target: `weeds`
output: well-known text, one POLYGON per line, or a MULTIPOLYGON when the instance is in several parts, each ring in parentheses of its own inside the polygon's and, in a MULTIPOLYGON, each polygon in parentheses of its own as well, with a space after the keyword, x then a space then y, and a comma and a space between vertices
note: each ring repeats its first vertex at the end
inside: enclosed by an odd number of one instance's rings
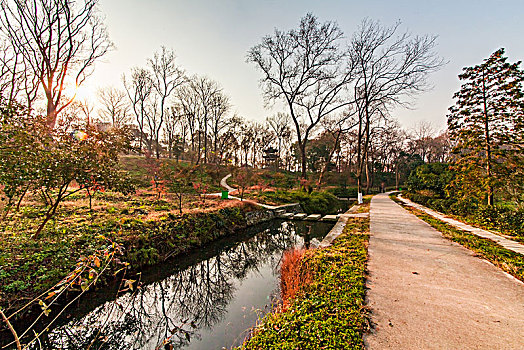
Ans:
POLYGON ((294 248, 285 252, 284 252, 281 265, 280 287, 283 310, 286 310, 289 306, 291 300, 294 299, 302 286, 307 285, 311 282, 311 275, 308 269, 302 266, 303 259, 306 249, 294 248))
POLYGON ((291 266, 300 266, 299 277, 307 273, 311 279, 298 286, 294 296, 289 298, 289 306, 274 313, 268 314, 254 331, 252 338, 245 342, 242 349, 363 349, 362 335, 366 328, 364 300, 365 296, 365 273, 367 257, 367 243, 369 235, 369 218, 353 218, 348 221, 343 234, 334 242, 333 246, 323 249, 305 251, 303 257, 299 260, 300 252, 290 253, 289 259, 294 262, 291 266))

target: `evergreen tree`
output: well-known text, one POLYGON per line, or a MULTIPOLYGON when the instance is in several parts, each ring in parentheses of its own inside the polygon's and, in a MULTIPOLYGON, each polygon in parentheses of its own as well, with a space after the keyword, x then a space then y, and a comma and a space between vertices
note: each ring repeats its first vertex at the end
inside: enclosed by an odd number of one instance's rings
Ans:
POLYGON ((487 197, 487 205, 493 205, 494 193, 511 178, 518 184, 522 179, 515 178, 514 174, 519 172, 523 164, 524 96, 522 89, 523 73, 519 66, 521 62, 509 63, 504 55, 504 49, 500 48, 480 65, 465 68, 458 78, 464 82, 460 90, 453 95, 457 102, 449 109, 448 126, 454 146, 453 164, 457 174, 454 186, 457 191, 456 195, 487 197))

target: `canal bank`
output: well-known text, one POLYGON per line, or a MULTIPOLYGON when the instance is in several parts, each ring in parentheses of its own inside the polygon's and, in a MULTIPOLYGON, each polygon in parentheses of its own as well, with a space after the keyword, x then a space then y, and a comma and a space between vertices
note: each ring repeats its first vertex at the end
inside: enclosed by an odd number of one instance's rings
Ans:
POLYGON ((293 247, 306 245, 309 240, 323 238, 333 225, 326 223, 292 222, 272 220, 248 228, 237 234, 219 239, 201 248, 189 252, 182 257, 174 257, 163 263, 142 270, 140 288, 120 294, 116 300, 111 299, 118 287, 104 289, 94 293, 69 311, 46 337, 52 348, 68 347, 85 348, 94 341, 94 345, 119 349, 153 349, 165 342, 177 348, 204 349, 227 347, 241 344, 247 332, 265 312, 271 309, 272 303, 278 298, 279 264, 283 251, 293 247), (73 338, 66 335, 74 334, 73 338))
MULTIPOLYGON (((141 288, 141 283, 149 283, 144 272, 150 266, 162 266, 161 271, 168 260, 176 259, 182 256, 186 259, 188 253, 197 250, 204 250, 213 242, 229 237, 237 236, 238 232, 247 228, 271 222, 281 213, 282 209, 262 209, 246 202, 239 204, 210 212, 179 215, 167 214, 154 220, 146 221, 127 218, 119 221, 117 225, 103 228, 100 233, 82 238, 80 242, 89 244, 93 238, 112 242, 114 259, 104 266, 103 256, 97 257, 96 253, 90 253, 88 276, 80 274, 76 277, 84 281, 70 285, 69 289, 62 288, 60 298, 55 300, 56 289, 40 294, 39 298, 35 298, 35 305, 26 309, 10 320, 20 333, 37 317, 47 320, 54 318, 65 307, 67 302, 75 300, 78 296, 94 289, 98 289, 98 294, 105 295, 101 300, 109 300, 121 291, 132 291, 141 288), (103 273, 98 273, 97 268, 101 268, 103 273), (85 282, 91 283, 84 289, 85 282)), ((300 231, 303 236, 301 245, 309 246, 311 240, 323 239, 328 230, 323 230, 321 234, 311 229, 312 223, 306 222, 292 224, 296 227, 303 226, 309 229, 300 231)), ((92 304, 92 293, 73 303, 77 308, 83 303, 83 299, 88 298, 86 305, 92 304)), ((60 315, 59 319, 75 317, 69 309, 60 315)), ((285 209, 291 212, 300 211, 300 207, 292 205, 285 209)), ((319 223, 314 226, 332 227, 328 224, 319 223)), ((10 336, 4 329, 3 338, 10 336)), ((53 328, 60 322, 53 322, 53 328)))
POLYGON ((291 262, 296 268, 285 270, 293 272, 282 277, 281 283, 295 288, 296 292, 285 304, 267 315, 253 330, 251 335, 239 349, 363 349, 363 336, 368 327, 368 317, 365 305, 367 252, 369 236, 369 204, 371 196, 367 196, 363 205, 354 206, 346 213, 340 217, 337 223, 323 240, 318 249, 309 249, 302 252, 297 260, 291 262))

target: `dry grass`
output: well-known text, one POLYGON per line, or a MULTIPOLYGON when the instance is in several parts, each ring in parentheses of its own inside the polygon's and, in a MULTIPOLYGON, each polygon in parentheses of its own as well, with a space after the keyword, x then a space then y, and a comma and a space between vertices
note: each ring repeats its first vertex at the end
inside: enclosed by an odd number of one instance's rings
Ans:
POLYGON ((288 307, 291 299, 293 299, 301 288, 311 282, 311 276, 308 270, 302 267, 303 258, 307 250, 298 248, 294 248, 285 252, 284 252, 281 265, 281 280, 280 284, 283 309, 284 312, 288 307))

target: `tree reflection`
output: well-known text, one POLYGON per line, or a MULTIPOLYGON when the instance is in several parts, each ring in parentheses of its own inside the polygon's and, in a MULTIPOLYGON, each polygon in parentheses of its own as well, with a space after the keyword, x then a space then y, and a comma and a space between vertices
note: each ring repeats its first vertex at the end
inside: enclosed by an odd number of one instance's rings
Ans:
POLYGON ((101 305, 85 316, 74 320, 53 330, 44 337, 41 344, 35 344, 34 348, 55 349, 85 349, 91 344, 90 349, 164 349, 181 348, 189 344, 192 339, 200 337, 199 330, 211 328, 223 319, 228 310, 228 305, 234 296, 236 283, 245 279, 249 272, 256 271, 263 264, 270 264, 276 276, 282 252, 294 246, 306 244, 315 235, 325 235, 325 228, 319 233, 311 223, 295 222, 274 222, 269 228, 243 241, 225 247, 212 256, 207 256, 186 267, 178 269, 167 278, 143 285, 132 293, 125 294, 114 300, 101 305), (302 236, 307 235, 306 241, 302 236))

